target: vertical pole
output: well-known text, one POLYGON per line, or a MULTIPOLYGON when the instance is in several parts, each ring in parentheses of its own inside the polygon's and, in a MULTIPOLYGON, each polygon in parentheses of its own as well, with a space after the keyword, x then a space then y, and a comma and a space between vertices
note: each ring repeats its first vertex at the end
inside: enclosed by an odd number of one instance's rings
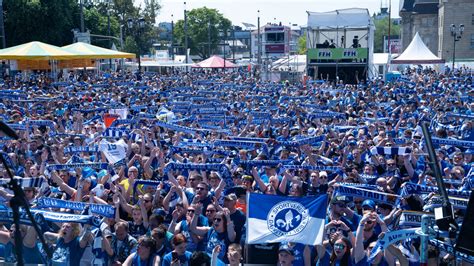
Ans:
POLYGON ((226 69, 226 51, 227 37, 226 39, 227 35, 227 29, 225 29, 224 32, 224 47, 223 51, 224 67, 224 73, 226 69))
POLYGON ((173 14, 170 16, 172 17, 171 26, 171 57, 174 62, 174 23, 173 14))
POLYGON ((81 33, 85 32, 84 22, 83 7, 84 4, 83 3, 84 0, 80 0, 80 21, 81 33))
MULTIPOLYGON (((108 36, 110 37, 111 36, 110 19, 110 15, 109 2, 107 5, 107 18, 108 32, 108 36)), ((109 68, 111 71, 112 67, 112 62, 110 58, 109 60, 109 68)), ((109 46, 108 48, 110 49, 111 47, 111 41, 109 38, 109 46)))
POLYGON ((450 70, 454 73, 455 64, 455 60, 456 46, 456 40, 457 36, 456 29, 453 34, 453 55, 452 70, 450 70))
POLYGON ((1 32, 0 32, 2 39, 2 49, 6 48, 6 37, 4 25, 3 8, 3 0, 0 0, 0 22, 1 32))
POLYGON ((389 57, 390 59, 391 51, 391 0, 389 0, 389 13, 388 30, 388 51, 389 57))
POLYGON ((261 43, 260 26, 260 10, 258 10, 258 14, 257 29, 257 43, 258 47, 257 52, 257 61, 258 69, 261 70, 261 43))
POLYGON ((186 2, 184 2, 184 23, 185 41, 185 52, 186 68, 186 72, 188 72, 188 51, 188 34, 187 19, 186 2))
POLYGON ((120 25, 120 42, 121 50, 124 51, 124 46, 123 33, 123 29, 124 25, 120 25))
POLYGON ((232 39, 233 37, 232 46, 233 44, 232 49, 232 54, 234 64, 235 62, 235 30, 233 26, 232 27, 232 39))
POLYGON ((289 22, 289 30, 287 35, 288 45, 288 73, 289 75, 290 67, 290 55, 291 51, 290 44, 290 38, 291 34, 290 36, 291 30, 291 22, 289 22))
POLYGON ((210 29, 211 23, 209 18, 208 23, 208 57, 212 56, 211 55, 211 36, 210 29))
POLYGON ((421 239, 420 254, 420 266, 427 266, 428 264, 428 247, 429 231, 429 227, 430 217, 426 215, 422 215, 422 221, 421 226, 422 234, 420 238, 421 239))

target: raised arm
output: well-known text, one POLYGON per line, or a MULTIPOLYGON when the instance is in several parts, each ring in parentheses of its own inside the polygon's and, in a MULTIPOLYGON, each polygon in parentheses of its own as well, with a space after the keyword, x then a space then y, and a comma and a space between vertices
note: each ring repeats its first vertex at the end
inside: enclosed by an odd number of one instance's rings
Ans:
POLYGON ((199 236, 203 236, 206 235, 210 228, 211 227, 197 227, 197 223, 200 215, 201 215, 202 211, 202 204, 196 204, 195 209, 195 213, 192 219, 190 226, 190 231, 195 234, 199 236))
POLYGON ((258 168, 254 167, 252 169, 252 175, 257 183, 262 192, 265 192, 267 188, 267 186, 263 181, 258 173, 257 169, 258 168))
POLYGON ((283 174, 283 178, 279 185, 279 188, 278 188, 281 193, 285 194, 286 192, 287 185, 288 181, 289 180, 293 177, 286 169, 283 174))
POLYGON ((226 217, 227 223, 226 228, 227 226, 227 234, 230 241, 230 242, 234 242, 236 236, 235 227, 233 222, 230 217, 230 211, 226 208, 224 208, 224 214, 226 217))
POLYGON ((70 196, 72 196, 77 191, 73 188, 72 188, 63 181, 58 175, 56 171, 53 171, 51 174, 52 181, 56 183, 60 188, 60 189, 66 193, 70 196))
POLYGON ((218 186, 215 191, 215 196, 216 198, 220 198, 221 195, 226 185, 226 183, 223 177, 222 179, 221 177, 220 182, 218 186))
POLYGON ((354 260, 356 264, 363 259, 365 255, 363 243, 363 233, 366 221, 370 219, 372 216, 371 214, 367 214, 363 216, 364 217, 360 220, 356 233, 356 239, 355 244, 353 250, 353 254, 354 260))

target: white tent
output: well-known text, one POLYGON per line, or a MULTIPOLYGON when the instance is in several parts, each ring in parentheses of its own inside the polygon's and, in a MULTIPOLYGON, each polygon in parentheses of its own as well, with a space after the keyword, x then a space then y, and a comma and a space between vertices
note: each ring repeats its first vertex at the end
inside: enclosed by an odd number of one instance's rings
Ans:
POLYGON ((434 55, 424 43, 421 38, 417 32, 409 45, 402 54, 395 59, 390 62, 393 64, 441 64, 445 62, 444 60, 434 55))
POLYGON ((368 9, 360 8, 350 8, 346 9, 341 9, 328 12, 313 12, 307 11, 308 15, 308 28, 329 29, 334 29, 338 28, 347 29, 353 29, 366 28, 370 25, 372 25, 371 17, 369 14, 368 9))
POLYGON ((279 59, 272 64, 272 70, 280 70, 289 71, 290 68, 293 71, 299 72, 303 72, 306 68, 306 55, 292 55, 288 58, 289 57, 284 57, 279 59))
MULTIPOLYGON (((319 46, 326 41, 334 42, 336 48, 345 49, 352 49, 353 42, 357 39, 360 48, 367 48, 367 61, 369 77, 372 75, 370 70, 373 66, 374 37, 375 27, 373 20, 367 8, 348 8, 346 9, 341 9, 328 12, 313 12, 307 11, 308 16, 307 33, 307 47, 309 52, 315 49, 324 48, 319 46)), ((308 56, 309 64, 317 65, 317 63, 310 63, 314 58, 308 56)))

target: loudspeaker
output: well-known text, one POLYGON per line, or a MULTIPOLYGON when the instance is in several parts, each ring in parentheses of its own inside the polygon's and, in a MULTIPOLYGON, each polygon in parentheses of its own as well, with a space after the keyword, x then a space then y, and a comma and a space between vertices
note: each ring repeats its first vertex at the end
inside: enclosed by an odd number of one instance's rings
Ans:
POLYGON ((457 240, 455 247, 455 250, 469 255, 474 256, 474 198, 474 190, 472 190, 464 218, 457 240))

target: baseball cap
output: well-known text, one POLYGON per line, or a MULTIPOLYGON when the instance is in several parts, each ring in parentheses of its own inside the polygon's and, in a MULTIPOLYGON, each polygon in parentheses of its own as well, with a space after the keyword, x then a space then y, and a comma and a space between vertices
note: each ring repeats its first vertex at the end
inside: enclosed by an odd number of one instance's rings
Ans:
POLYGON ((336 202, 348 203, 350 202, 349 198, 346 196, 335 196, 337 197, 333 197, 331 201, 331 203, 338 203, 336 202))
POLYGON ((294 256, 294 252, 293 248, 286 244, 285 245, 281 245, 279 249, 279 253, 282 252, 286 252, 291 255, 294 256))
POLYGON ((227 195, 223 198, 226 200, 233 201, 237 200, 237 197, 235 193, 231 193, 227 195))
POLYGON ((361 207, 363 208, 365 207, 369 207, 370 209, 375 210, 375 202, 373 200, 367 199, 365 200, 364 200, 361 207))

